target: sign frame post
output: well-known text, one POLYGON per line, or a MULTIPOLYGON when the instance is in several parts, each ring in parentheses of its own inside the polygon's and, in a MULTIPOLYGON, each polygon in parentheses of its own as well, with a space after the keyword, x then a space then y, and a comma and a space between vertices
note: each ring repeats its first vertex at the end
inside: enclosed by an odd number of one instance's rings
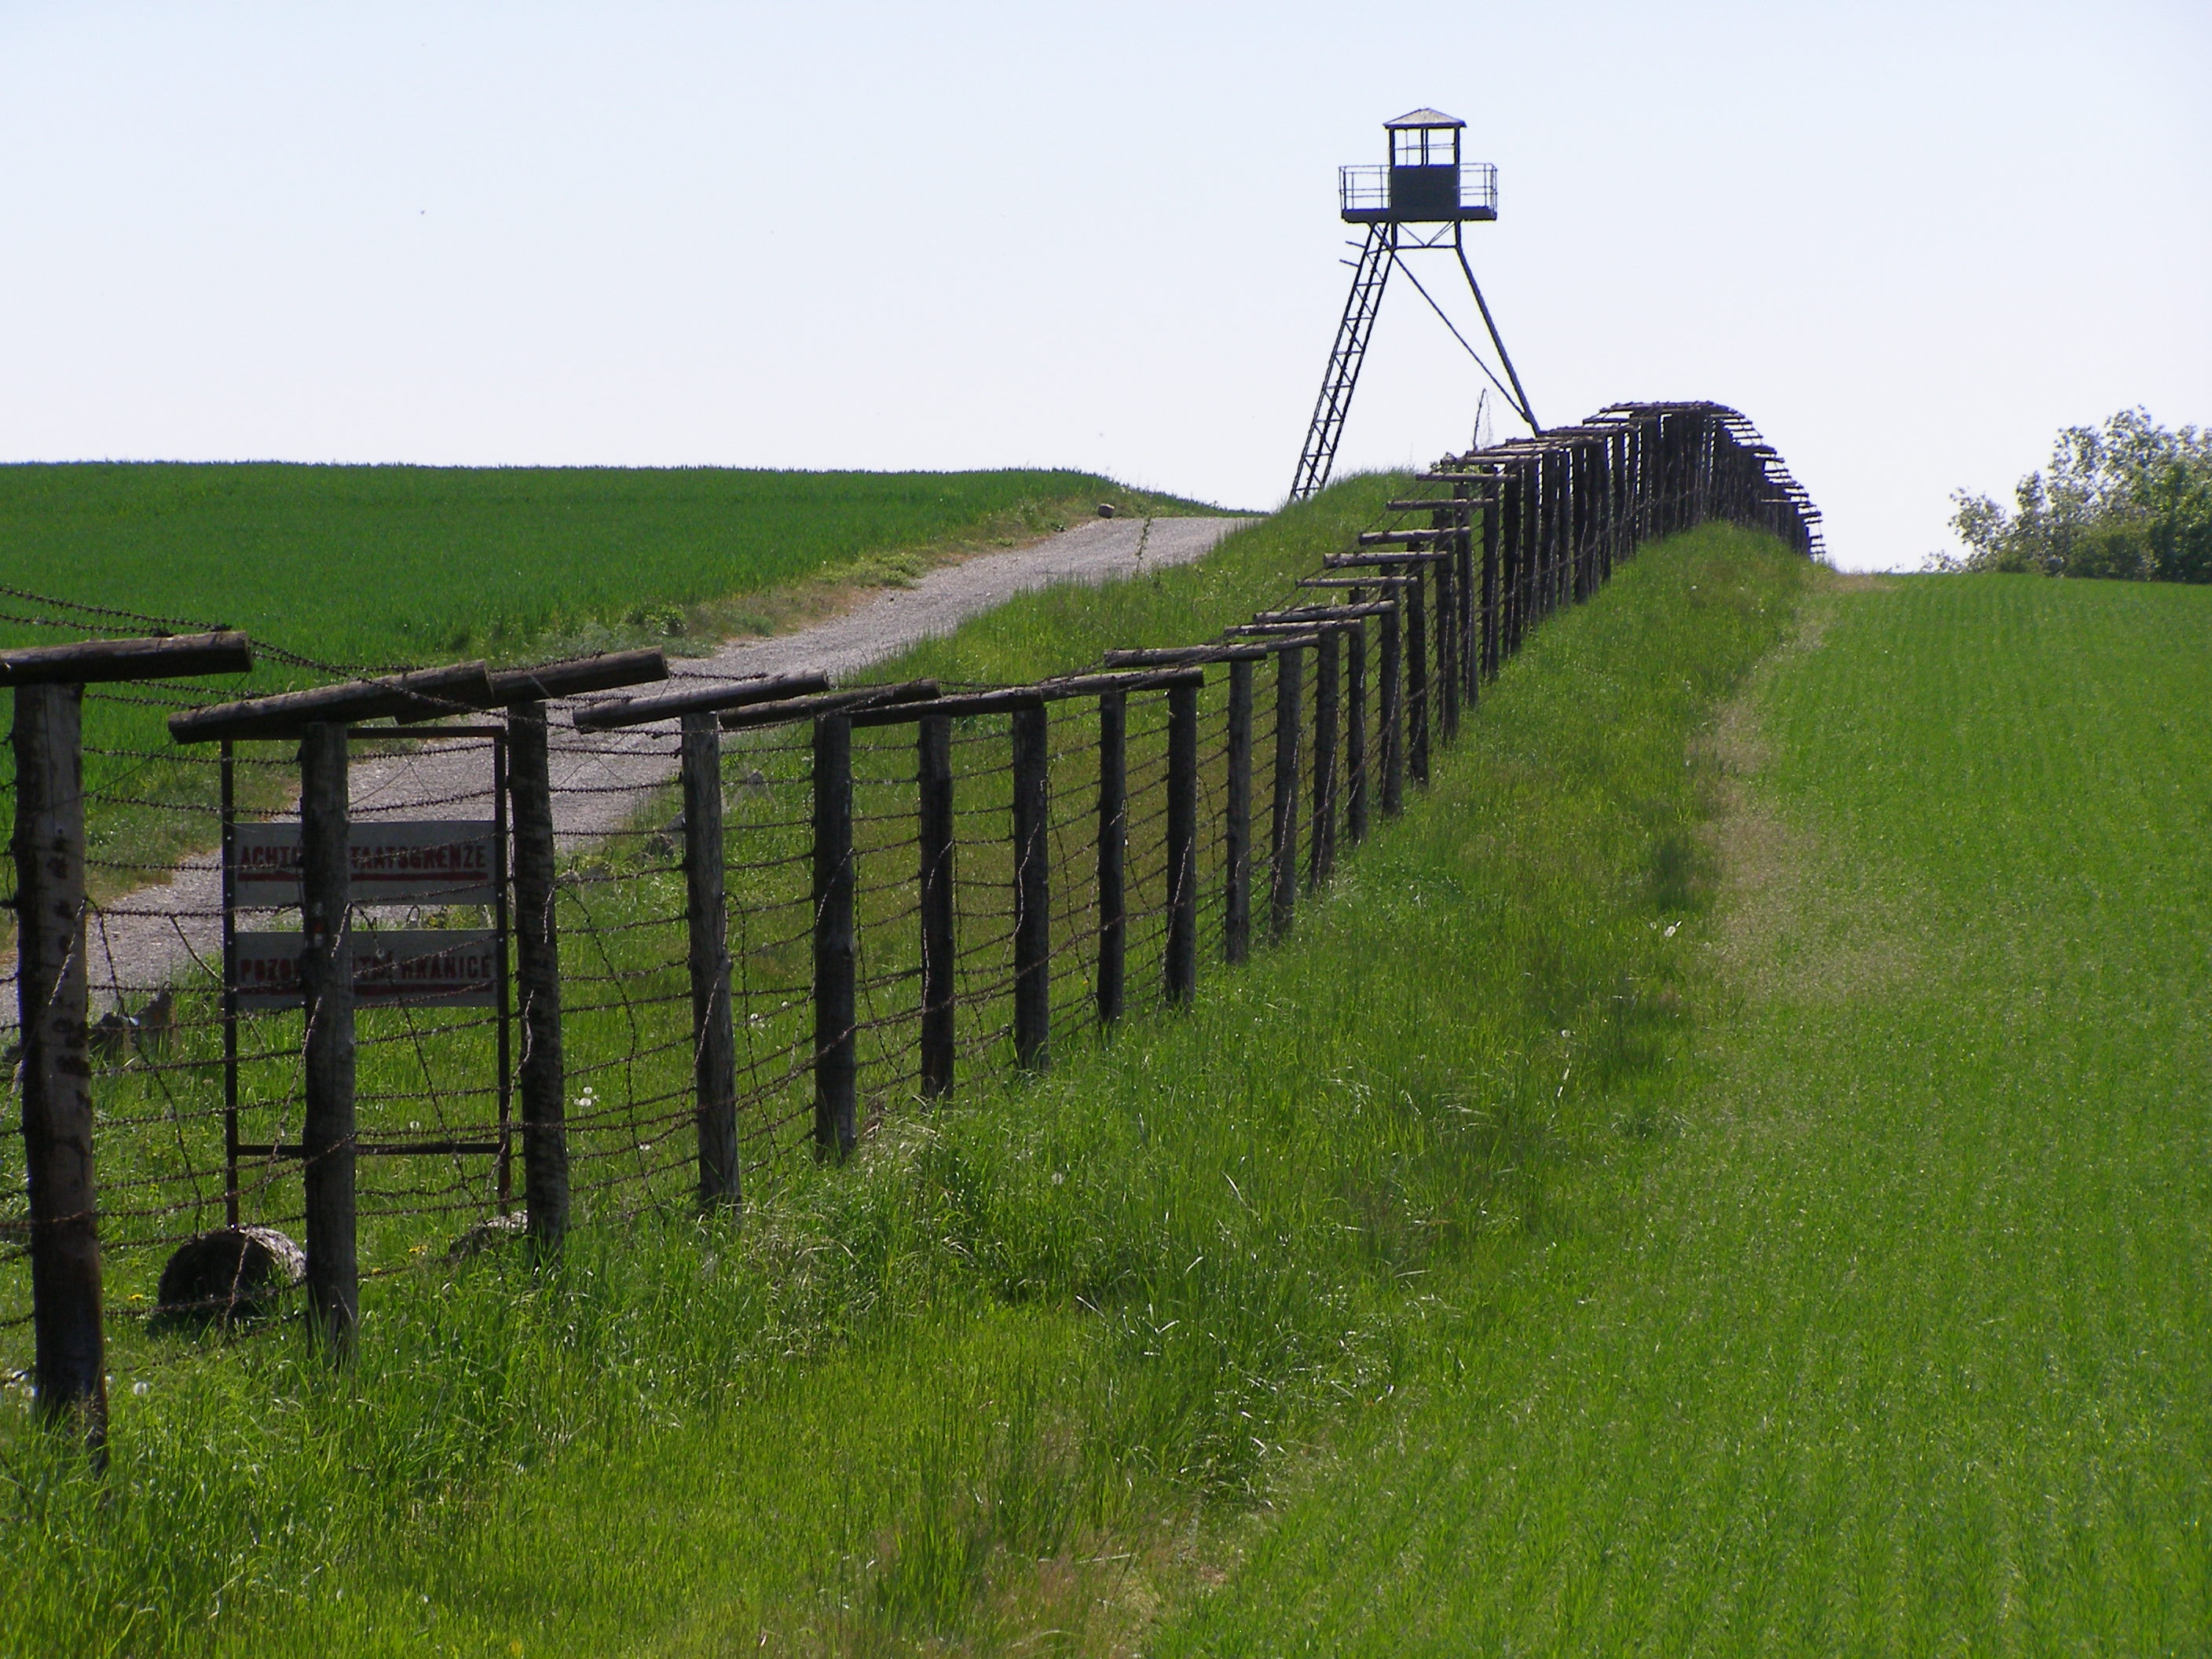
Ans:
MULTIPOLYGON (((404 734, 416 740, 489 740, 494 787, 493 810, 489 821, 402 820, 354 824, 355 836, 383 834, 398 844, 418 838, 427 846, 459 846, 456 830, 484 829, 481 880, 453 886, 454 893, 478 890, 494 925, 483 932, 493 954, 487 987, 471 975, 462 990, 431 990, 410 998, 403 991, 368 999, 368 1006, 403 1000, 435 1006, 478 1006, 494 1008, 496 1121, 490 1139, 384 1142, 356 1137, 356 1157, 481 1155, 491 1157, 498 1212, 505 1215, 513 1204, 513 1103, 514 1096, 512 918, 513 855, 510 814, 507 799, 508 733, 503 724, 426 727, 404 734), (419 823, 446 832, 447 839, 415 828, 419 823)), ((239 1017, 256 1006, 284 1006, 291 993, 280 986, 260 996, 241 990, 244 968, 269 941, 239 930, 238 911, 252 904, 252 888, 284 885, 287 868, 281 849, 296 839, 296 826, 282 824, 275 834, 257 834, 262 826, 240 823, 237 811, 233 739, 222 739, 222 895, 226 1223, 234 1229, 241 1224, 241 1164, 246 1159, 301 1159, 304 1143, 243 1141, 240 1134, 239 1017), (241 866, 252 860, 257 875, 241 880, 241 866)), ((373 873, 356 875, 353 903, 378 903, 373 873)), ((391 740, 393 731, 349 727, 348 744, 391 740)), ((385 876, 398 889, 383 902, 398 902, 411 884, 404 871, 385 876)), ((384 939, 428 943, 421 934, 386 932, 384 939)), ((363 931, 356 942, 368 947, 380 937, 363 931)))

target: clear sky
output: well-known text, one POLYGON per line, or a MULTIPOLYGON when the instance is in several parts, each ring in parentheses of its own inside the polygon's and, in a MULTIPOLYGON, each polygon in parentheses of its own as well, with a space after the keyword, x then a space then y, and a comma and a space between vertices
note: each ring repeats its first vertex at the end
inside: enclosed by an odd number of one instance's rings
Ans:
MULTIPOLYGON (((1380 121, 1422 104, 1465 117, 1468 154, 1501 167, 1501 219, 1470 228, 1477 269, 1540 416, 1561 423, 1619 398, 1712 397, 1764 428, 1824 507, 1839 564, 1911 567, 1943 544, 1953 487, 2005 493, 2063 426, 2141 402, 2168 423, 2212 422, 2212 3, 1805 4, 1156 3, 0 3, 0 459, 204 459, 896 468, 1071 465, 1237 506, 1272 506, 1287 488, 1347 282, 1334 167, 1382 158, 1380 121)), ((1423 460, 1468 442, 1480 379, 1415 292, 1390 292, 1338 465, 1423 460)), ((1423 279, 1474 324, 1448 256, 1429 255, 1423 279)))

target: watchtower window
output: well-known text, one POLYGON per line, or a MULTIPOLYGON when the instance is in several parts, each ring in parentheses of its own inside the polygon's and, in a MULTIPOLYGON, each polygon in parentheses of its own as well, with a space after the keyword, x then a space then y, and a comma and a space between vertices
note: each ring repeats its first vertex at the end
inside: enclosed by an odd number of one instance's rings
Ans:
POLYGON ((1444 127, 1396 129, 1391 131, 1393 167, 1418 167, 1457 165, 1459 129, 1444 127))

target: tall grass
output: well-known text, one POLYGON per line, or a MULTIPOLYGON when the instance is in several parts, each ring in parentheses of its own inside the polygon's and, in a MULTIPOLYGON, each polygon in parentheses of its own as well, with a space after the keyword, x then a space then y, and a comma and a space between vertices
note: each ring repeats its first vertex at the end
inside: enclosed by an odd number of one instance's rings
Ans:
MULTIPOLYGON (((356 1369, 326 1377, 283 1330, 145 1355, 146 1395, 120 1391, 106 1498, 19 1416, 0 1431, 10 1483, 0 1576, 12 1651, 900 1651, 1024 1640, 1024 1651, 1107 1650, 1217 1572, 1226 1522, 1271 1492, 1353 1413, 1420 1376, 1496 1276, 1541 1245, 1563 1176, 1639 1146, 1663 1118, 1687 1048, 1682 981, 1695 968, 1671 926, 1700 902, 1695 836, 1709 780, 1684 760, 1688 738, 1777 635, 1803 569, 1761 539, 1713 530, 1646 551, 1593 604, 1548 624, 1488 696, 1431 791, 1351 860, 1289 946, 1205 981, 1191 1010, 1134 1018, 1110 1042, 1073 1046, 1052 1074, 895 1116, 848 1168, 798 1170, 735 1224, 659 1213, 578 1235, 565 1267, 540 1275, 498 1255, 372 1285, 356 1369)), ((1063 667, 1178 615, 1187 639, 1231 592, 1206 571, 1094 594, 1095 630, 1047 595, 948 647, 946 660, 1063 667)), ((1357 502, 1382 480, 1313 510, 1316 527, 1357 502)))

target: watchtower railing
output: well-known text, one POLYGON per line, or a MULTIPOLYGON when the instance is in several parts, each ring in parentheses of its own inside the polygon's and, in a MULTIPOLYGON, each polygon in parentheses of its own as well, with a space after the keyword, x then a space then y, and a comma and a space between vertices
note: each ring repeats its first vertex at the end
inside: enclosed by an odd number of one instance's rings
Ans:
MULTIPOLYGON (((1340 167, 1340 206, 1342 216, 1370 218, 1389 216, 1393 207, 1390 185, 1391 167, 1380 164, 1356 164, 1340 167)), ((1459 216, 1495 217, 1498 207, 1498 174, 1495 164, 1473 161, 1460 163, 1456 207, 1459 216)))

